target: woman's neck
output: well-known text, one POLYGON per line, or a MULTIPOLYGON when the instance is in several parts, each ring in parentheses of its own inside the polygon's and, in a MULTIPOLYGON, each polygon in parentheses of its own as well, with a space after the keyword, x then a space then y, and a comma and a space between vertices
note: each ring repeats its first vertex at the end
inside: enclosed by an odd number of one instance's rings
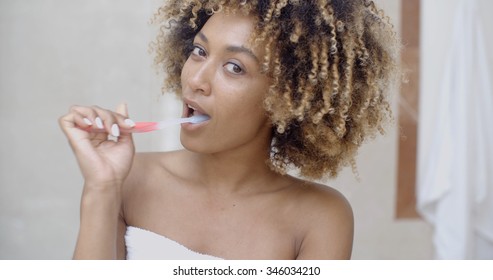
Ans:
POLYGON ((248 149, 229 151, 212 154, 202 154, 190 152, 191 161, 192 177, 203 186, 211 191, 217 191, 225 193, 239 193, 265 191, 272 181, 279 177, 279 174, 272 171, 268 165, 269 155, 270 151, 268 147, 260 147, 255 151, 248 149))

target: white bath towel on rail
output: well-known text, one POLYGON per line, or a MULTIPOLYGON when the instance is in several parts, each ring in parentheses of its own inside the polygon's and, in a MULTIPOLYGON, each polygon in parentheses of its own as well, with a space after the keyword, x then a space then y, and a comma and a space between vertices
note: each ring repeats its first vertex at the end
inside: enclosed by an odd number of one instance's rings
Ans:
POLYGON ((434 226, 433 240, 437 259, 493 259, 493 93, 491 89, 492 74, 488 68, 488 61, 482 28, 478 13, 476 0, 462 0, 454 17, 454 32, 450 53, 448 54, 445 72, 439 97, 439 106, 435 108, 434 131, 432 146, 427 154, 419 153, 417 201, 418 209, 425 219, 434 226))

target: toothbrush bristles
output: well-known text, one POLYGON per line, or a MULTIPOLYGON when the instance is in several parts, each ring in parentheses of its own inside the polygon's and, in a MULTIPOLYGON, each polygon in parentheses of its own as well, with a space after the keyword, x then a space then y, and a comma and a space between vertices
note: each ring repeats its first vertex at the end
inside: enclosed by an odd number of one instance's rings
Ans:
POLYGON ((200 123, 205 121, 211 118, 207 115, 196 115, 190 118, 190 122, 196 124, 196 123, 200 123))

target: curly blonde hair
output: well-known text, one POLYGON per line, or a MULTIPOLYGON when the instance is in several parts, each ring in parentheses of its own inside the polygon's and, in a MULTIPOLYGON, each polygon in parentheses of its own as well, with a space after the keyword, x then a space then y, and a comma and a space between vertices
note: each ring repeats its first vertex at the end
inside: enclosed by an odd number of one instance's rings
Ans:
POLYGON ((293 167, 299 170, 301 176, 318 179, 326 175, 334 178, 343 166, 354 165, 357 150, 366 139, 373 138, 378 132, 384 133, 383 127, 392 117, 387 94, 398 79, 398 53, 400 46, 389 20, 371 1, 365 0, 188 0, 167 0, 154 16, 153 21, 161 26, 157 39, 151 45, 157 64, 166 72, 163 91, 172 91, 181 94, 181 70, 190 53, 194 37, 210 17, 217 12, 242 13, 255 17, 256 27, 252 38, 254 42, 262 42, 265 46, 265 55, 262 59, 262 70, 273 79, 268 92, 264 99, 264 107, 273 125, 270 164, 273 169, 281 173, 293 167))

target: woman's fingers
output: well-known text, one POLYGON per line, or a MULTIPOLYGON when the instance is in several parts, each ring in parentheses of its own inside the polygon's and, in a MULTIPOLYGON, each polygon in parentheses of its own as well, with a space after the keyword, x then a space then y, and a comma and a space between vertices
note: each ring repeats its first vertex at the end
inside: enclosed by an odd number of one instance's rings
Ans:
POLYGON ((73 119, 75 126, 91 132, 103 132, 114 137, 119 137, 122 129, 127 131, 136 125, 127 117, 128 113, 125 105, 121 105, 118 110, 120 112, 115 112, 101 108, 102 107, 94 106, 90 107, 76 106, 71 107, 69 114, 73 114, 73 119))
POLYGON ((59 119, 60 125, 67 137, 76 157, 86 182, 122 182, 127 175, 131 167, 133 155, 135 151, 132 139, 131 133, 127 132, 131 127, 127 120, 128 119, 126 110, 118 109, 120 112, 115 112, 101 108, 97 106, 88 107, 80 106, 73 106, 66 115, 59 119))
POLYGON ((78 153, 80 152, 87 153, 97 147, 101 144, 109 140, 128 143, 133 143, 130 130, 136 124, 128 118, 128 111, 125 104, 120 104, 117 109, 117 113, 97 106, 85 107, 87 106, 72 106, 67 114, 63 116, 59 119, 59 123, 63 131, 68 139, 73 150, 78 153))
POLYGON ((135 127, 135 123, 129 118, 127 117, 129 116, 128 112, 128 108, 126 103, 122 103, 118 105, 115 112, 124 118, 118 120, 120 121, 119 126, 124 129, 121 132, 120 141, 124 141, 128 139, 132 141, 131 137, 131 133, 127 132, 132 128, 135 127), (123 119, 123 124, 120 123, 123 119))
POLYGON ((127 104, 125 103, 121 103, 117 106, 116 111, 116 112, 127 118, 128 118, 128 111, 127 104))

